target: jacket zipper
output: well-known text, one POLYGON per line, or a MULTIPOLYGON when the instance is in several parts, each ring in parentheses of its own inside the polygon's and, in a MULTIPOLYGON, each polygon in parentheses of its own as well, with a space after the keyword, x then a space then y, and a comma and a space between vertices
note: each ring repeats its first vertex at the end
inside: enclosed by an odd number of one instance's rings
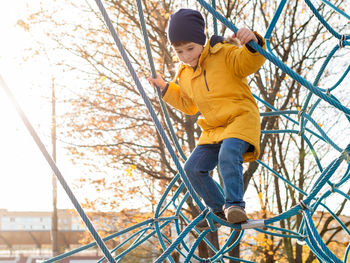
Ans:
POLYGON ((206 74, 206 70, 204 70, 204 78, 206 86, 207 91, 210 91, 209 88, 207 81, 206 74))

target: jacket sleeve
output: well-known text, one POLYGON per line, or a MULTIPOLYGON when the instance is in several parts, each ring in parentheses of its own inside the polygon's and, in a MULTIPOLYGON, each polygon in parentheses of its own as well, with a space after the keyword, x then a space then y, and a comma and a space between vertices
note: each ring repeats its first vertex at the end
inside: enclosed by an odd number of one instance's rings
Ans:
POLYGON ((186 114, 191 115, 197 114, 198 110, 197 108, 191 99, 183 92, 181 90, 180 86, 178 85, 174 82, 169 82, 169 84, 165 93, 163 96, 163 100, 170 105, 186 114))
MULTIPOLYGON (((242 77, 246 77, 254 73, 262 66, 265 61, 265 57, 264 57, 259 53, 245 45, 242 47, 238 48, 235 46, 229 46, 226 56, 226 65, 230 68, 232 72, 238 76, 242 77)), ((265 50, 266 48, 265 42, 261 36, 255 32, 254 32, 259 40, 259 43, 265 50)))

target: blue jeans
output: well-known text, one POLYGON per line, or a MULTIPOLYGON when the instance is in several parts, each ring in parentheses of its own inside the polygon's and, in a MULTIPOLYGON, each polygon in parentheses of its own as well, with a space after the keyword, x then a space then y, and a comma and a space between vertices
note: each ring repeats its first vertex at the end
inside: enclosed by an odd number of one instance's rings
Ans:
POLYGON ((242 140, 235 138, 228 138, 217 144, 198 145, 194 150, 185 164, 184 169, 195 191, 204 201, 209 208, 214 212, 218 212, 233 205, 238 206, 245 207, 245 203, 243 200, 244 189, 243 180, 243 166, 242 168, 243 159, 242 155, 248 150, 250 144, 242 140), (210 175, 210 172, 217 166, 217 164, 224 184, 224 197, 222 194, 218 186, 210 175))

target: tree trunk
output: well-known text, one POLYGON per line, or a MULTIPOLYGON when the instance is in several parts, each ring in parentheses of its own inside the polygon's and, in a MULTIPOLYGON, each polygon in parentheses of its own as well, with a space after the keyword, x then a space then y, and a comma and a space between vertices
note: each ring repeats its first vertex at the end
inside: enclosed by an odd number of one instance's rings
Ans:
MULTIPOLYGON (((208 258, 214 256, 215 254, 208 246, 204 241, 201 241, 198 247, 199 257, 204 258, 208 258)), ((219 247, 218 232, 216 231, 212 232, 209 232, 206 237, 211 244, 218 250, 219 250, 219 247)))
MULTIPOLYGON (((229 256, 237 258, 240 258, 240 244, 238 244, 238 245, 234 247, 234 248, 229 251, 229 256)), ((240 231, 236 231, 235 235, 232 242, 231 241, 230 245, 235 242, 235 239, 236 241, 240 233, 240 231)), ((231 263, 237 262, 238 261, 232 260, 228 261, 231 263)))

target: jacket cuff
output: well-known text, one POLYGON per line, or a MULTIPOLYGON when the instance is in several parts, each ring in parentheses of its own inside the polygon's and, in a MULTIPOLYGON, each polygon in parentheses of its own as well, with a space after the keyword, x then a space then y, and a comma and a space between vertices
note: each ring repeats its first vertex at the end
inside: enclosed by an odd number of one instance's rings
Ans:
POLYGON ((169 83, 167 83, 165 87, 162 91, 161 94, 163 98, 166 93, 168 89, 169 85, 169 83))
MULTIPOLYGON (((262 47, 263 47, 264 43, 264 41, 262 37, 256 32, 254 30, 254 33, 258 41, 258 43, 257 44, 262 47)), ((245 45, 250 52, 254 53, 258 52, 256 50, 248 45, 245 45)))

